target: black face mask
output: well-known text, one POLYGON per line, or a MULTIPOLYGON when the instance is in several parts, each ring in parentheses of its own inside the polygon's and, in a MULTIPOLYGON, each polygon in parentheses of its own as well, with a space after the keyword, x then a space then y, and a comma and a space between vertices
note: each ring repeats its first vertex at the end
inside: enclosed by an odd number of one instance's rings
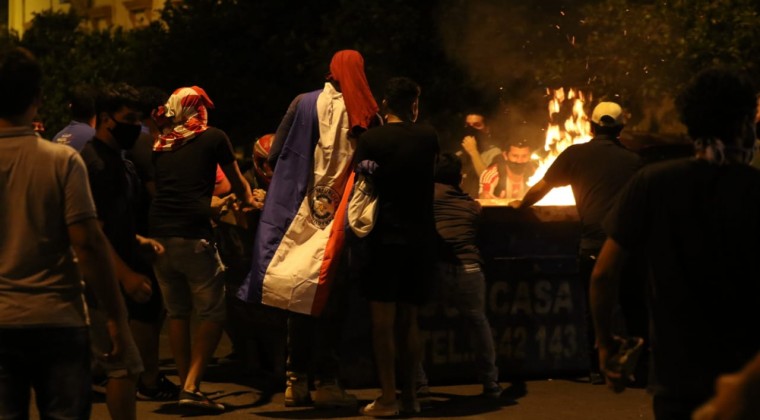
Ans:
POLYGON ((462 137, 467 136, 471 136, 475 137, 476 140, 479 144, 484 137, 484 132, 475 128, 471 126, 465 126, 462 132, 462 137))
POLYGON ((521 175, 525 173, 528 166, 528 162, 519 163, 515 162, 507 161, 507 165, 512 173, 513 173, 517 175, 521 175))
POLYGON ((114 119, 116 126, 110 129, 108 129, 121 149, 128 150, 132 148, 140 135, 141 129, 141 124, 131 124, 119 122, 114 119))

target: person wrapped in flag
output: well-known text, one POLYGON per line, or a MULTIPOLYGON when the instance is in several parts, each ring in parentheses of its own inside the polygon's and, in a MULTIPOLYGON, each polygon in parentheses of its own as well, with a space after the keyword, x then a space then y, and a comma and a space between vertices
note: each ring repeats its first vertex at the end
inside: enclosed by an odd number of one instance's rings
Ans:
POLYGON ((369 87, 364 71, 364 59, 356 50, 341 50, 334 54, 330 64, 330 72, 323 88, 299 95, 294 99, 276 132, 268 160, 274 171, 255 237, 251 271, 238 292, 238 298, 248 302, 258 302, 289 311, 288 328, 288 378, 284 401, 288 407, 312 404, 307 373, 312 370, 316 381, 314 404, 318 406, 343 406, 356 404, 355 397, 345 393, 338 383, 335 373, 338 367, 334 348, 339 341, 341 313, 345 307, 345 287, 340 286, 343 276, 339 269, 345 236, 345 215, 349 193, 353 185, 353 157, 358 136, 370 127, 381 123, 376 102, 369 87), (315 361, 312 369, 312 353, 315 361))

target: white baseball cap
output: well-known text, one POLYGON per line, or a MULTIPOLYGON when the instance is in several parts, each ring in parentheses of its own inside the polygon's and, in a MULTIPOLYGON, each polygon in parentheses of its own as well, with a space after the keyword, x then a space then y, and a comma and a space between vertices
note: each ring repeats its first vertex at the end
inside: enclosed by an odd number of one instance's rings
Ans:
POLYGON ((592 114, 591 121, 600 126, 607 126, 605 127, 624 125, 623 109, 617 103, 611 102, 600 102, 594 109, 592 114))

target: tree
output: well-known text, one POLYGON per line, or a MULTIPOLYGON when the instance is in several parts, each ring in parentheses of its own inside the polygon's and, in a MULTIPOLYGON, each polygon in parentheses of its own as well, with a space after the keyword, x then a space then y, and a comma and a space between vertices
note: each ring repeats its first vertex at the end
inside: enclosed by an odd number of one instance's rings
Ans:
POLYGON ((629 106, 640 117, 648 117, 640 127, 646 130, 658 131, 663 124, 670 128, 675 114, 672 109, 672 99, 694 73, 707 66, 720 65, 747 70, 757 78, 760 74, 760 5, 754 0, 683 0, 638 2, 634 5, 624 0, 605 0, 596 5, 583 7, 588 35, 578 43, 579 47, 564 56, 568 70, 584 75, 590 88, 597 92, 604 92, 629 106))

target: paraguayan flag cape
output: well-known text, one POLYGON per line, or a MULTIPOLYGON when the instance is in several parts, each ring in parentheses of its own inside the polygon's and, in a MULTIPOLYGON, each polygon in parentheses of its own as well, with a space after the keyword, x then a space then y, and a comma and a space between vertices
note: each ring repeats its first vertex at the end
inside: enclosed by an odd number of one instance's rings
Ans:
POLYGON ((285 141, 269 187, 255 237, 251 270, 238 293, 238 298, 250 302, 257 302, 303 314, 319 315, 324 306, 344 242, 344 223, 349 191, 353 182, 352 161, 356 142, 348 138, 349 122, 342 95, 327 82, 324 89, 304 94, 298 104, 292 126, 285 141))

